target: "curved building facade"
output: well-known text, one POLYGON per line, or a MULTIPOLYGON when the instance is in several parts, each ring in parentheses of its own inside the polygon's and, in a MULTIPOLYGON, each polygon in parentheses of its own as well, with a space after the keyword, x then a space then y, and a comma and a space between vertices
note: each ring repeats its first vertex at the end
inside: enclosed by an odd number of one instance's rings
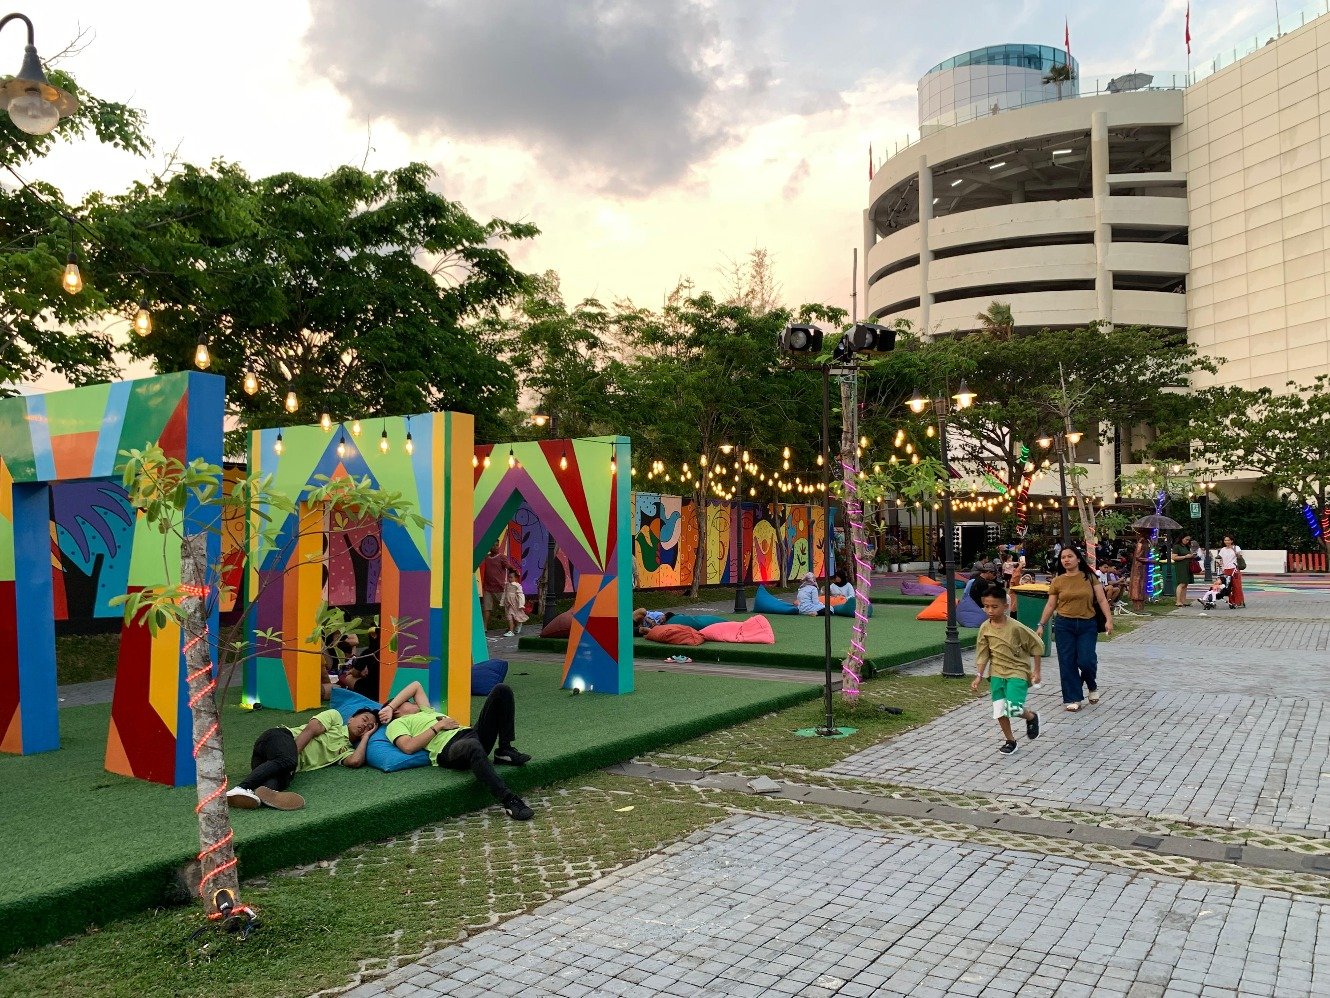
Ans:
POLYGON ((1078 64, 1062 49, 1032 44, 1002 44, 973 50, 947 59, 923 75, 918 86, 920 130, 925 133, 985 115, 1043 101, 1077 96, 1078 91, 1078 64), (1044 84, 1044 78, 1058 68, 1071 67, 1072 79, 1060 84, 1044 84))

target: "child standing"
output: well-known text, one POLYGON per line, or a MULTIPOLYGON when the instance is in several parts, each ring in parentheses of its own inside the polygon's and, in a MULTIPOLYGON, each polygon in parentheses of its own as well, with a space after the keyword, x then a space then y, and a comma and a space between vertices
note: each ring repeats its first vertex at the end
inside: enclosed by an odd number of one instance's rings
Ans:
POLYGON ((508 573, 508 581, 503 590, 501 598, 501 605, 506 615, 508 625, 508 629, 504 636, 509 637, 519 635, 523 624, 528 620, 528 616, 524 609, 526 598, 520 582, 520 572, 516 569, 510 569, 508 573))
POLYGON ((997 719, 1005 740, 998 751, 1008 756, 1019 748, 1011 726, 1011 718, 1020 717, 1026 720, 1026 735, 1031 741, 1040 735, 1040 719, 1038 713, 1026 707, 1026 695, 1031 682, 1038 684, 1041 680, 1042 639, 1020 622, 1008 617, 1007 593, 998 588, 983 594, 982 605, 987 620, 980 626, 976 648, 976 675, 971 685, 972 691, 977 692, 986 667, 989 673, 993 715, 997 719))

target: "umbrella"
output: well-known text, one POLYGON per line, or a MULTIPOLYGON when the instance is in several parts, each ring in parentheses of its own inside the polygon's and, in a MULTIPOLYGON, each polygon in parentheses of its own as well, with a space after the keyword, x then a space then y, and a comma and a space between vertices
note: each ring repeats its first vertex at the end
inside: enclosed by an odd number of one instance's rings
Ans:
POLYGON ((1131 526, 1135 529, 1162 530, 1171 530, 1182 529, 1182 524, 1167 516, 1151 514, 1142 517, 1133 522, 1131 526))
POLYGON ((1112 93, 1133 91, 1147 88, 1153 81, 1153 75, 1145 73, 1134 72, 1110 80, 1106 86, 1106 91, 1112 93))

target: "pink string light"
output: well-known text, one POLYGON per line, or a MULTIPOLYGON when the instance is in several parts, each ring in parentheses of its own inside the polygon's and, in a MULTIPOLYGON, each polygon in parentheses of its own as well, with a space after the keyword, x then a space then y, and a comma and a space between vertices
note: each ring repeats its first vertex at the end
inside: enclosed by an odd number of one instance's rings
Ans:
POLYGON ((846 490, 846 500, 845 505, 849 528, 846 546, 855 562, 855 629, 851 637, 850 650, 842 665, 842 695, 851 699, 860 695, 860 686, 866 650, 856 636, 866 628, 867 616, 862 608, 869 595, 869 589, 864 583, 872 567, 862 557, 854 541, 855 531, 863 529, 863 513, 857 487, 856 470, 842 457, 840 462, 846 490))

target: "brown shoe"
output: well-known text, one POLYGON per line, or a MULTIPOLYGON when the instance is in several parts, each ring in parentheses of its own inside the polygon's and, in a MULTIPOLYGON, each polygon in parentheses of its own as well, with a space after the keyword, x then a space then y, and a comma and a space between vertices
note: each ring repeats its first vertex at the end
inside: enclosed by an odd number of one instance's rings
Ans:
POLYGON ((303 808, 305 804, 304 798, 300 795, 289 791, 275 791, 267 787, 259 787, 254 791, 263 804, 271 808, 284 811, 291 811, 303 808))

